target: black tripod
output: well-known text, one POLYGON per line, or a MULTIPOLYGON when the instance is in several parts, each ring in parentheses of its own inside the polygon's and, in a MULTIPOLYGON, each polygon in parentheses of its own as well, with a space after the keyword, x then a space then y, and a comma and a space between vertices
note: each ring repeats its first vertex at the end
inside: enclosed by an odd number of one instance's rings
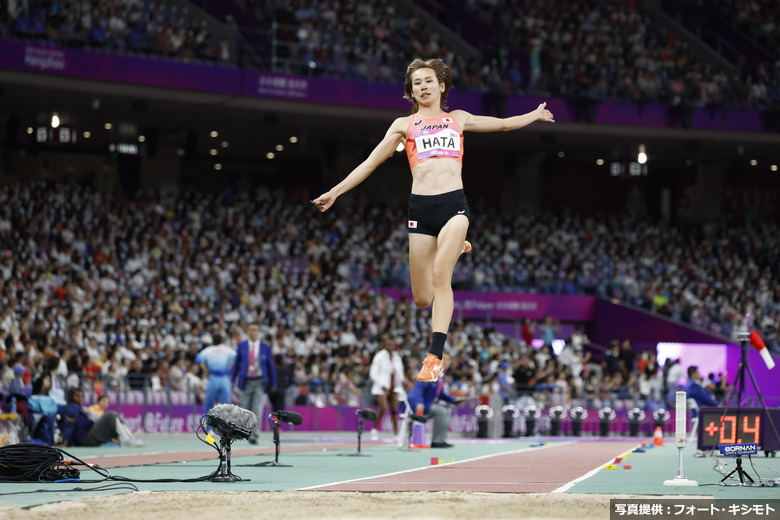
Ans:
POLYGON ((723 484, 725 480, 731 477, 734 473, 738 474, 741 484, 745 486, 745 477, 749 480, 751 484, 754 484, 754 480, 743 470, 742 465, 742 457, 738 456, 736 459, 736 468, 722 479, 720 482, 723 484))
POLYGON ((252 466, 259 466, 268 467, 272 466, 277 467, 292 467, 292 465, 279 463, 278 461, 280 450, 280 441, 279 428, 280 422, 277 416, 273 413, 268 416, 269 422, 273 429, 273 441, 275 445, 275 461, 268 461, 255 464, 252 466))
MULTIPOLYGON (((745 371, 747 370, 766 417, 773 431, 776 440, 780 445, 780 435, 778 431, 761 393, 752 371, 747 361, 747 348, 750 338, 750 316, 746 314, 745 321, 745 330, 738 333, 738 337, 741 347, 741 357, 740 362, 732 390, 727 400, 723 415, 728 414, 729 405, 734 396, 734 392, 737 391, 737 401, 736 424, 740 425, 742 396, 745 385, 745 371)), ((737 462, 741 477, 741 460, 738 459, 737 462)))
POLYGON ((361 453, 361 437, 364 430, 364 419, 362 415, 358 415, 358 422, 357 431, 358 445, 356 453, 338 454, 340 456, 372 456, 369 454, 365 454, 361 453))
POLYGON ((250 481, 250 479, 244 479, 232 473, 231 468, 231 445, 233 439, 223 437, 220 439, 219 456, 220 463, 218 471, 219 472, 209 479, 213 482, 225 482, 246 481, 250 481))

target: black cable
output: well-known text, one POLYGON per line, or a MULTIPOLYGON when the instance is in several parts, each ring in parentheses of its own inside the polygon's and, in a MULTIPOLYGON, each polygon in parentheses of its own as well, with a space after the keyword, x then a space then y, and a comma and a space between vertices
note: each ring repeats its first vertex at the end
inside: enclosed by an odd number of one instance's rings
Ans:
POLYGON ((33 443, 19 443, 0 447, 0 482, 26 482, 35 481, 39 482, 78 478, 78 471, 64 463, 63 456, 57 448, 33 443))
MULTIPOLYGON (((138 479, 108 474, 104 480, 110 480, 115 482, 130 483, 134 482, 139 483, 191 483, 209 481, 219 473, 219 467, 208 475, 190 479, 138 479)), ((210 442, 205 438, 201 437, 201 432, 206 433, 203 426, 205 415, 203 415, 196 431, 196 437, 202 442, 214 448, 218 454, 222 454, 214 442, 210 442)), ((86 465, 95 471, 100 470, 108 473, 108 471, 96 465, 84 463, 75 457, 71 457, 86 465)))
MULTIPOLYGON (((220 473, 220 466, 209 475, 188 479, 134 479, 112 474, 106 469, 96 464, 88 463, 60 448, 32 443, 19 443, 0 447, 0 482, 46 482, 61 483, 65 482, 98 483, 109 481, 125 484, 134 482, 141 483, 190 483, 208 481, 220 473), (95 480, 82 480, 77 466, 82 466, 100 475, 101 479, 95 480), (71 461, 65 461, 63 455, 70 457, 71 461)), ((214 448, 221 457, 222 453, 209 433, 203 438, 200 433, 205 433, 204 420, 207 415, 203 415, 196 431, 196 437, 202 442, 214 448)), ((50 490, 40 490, 21 492, 26 493, 42 492, 50 490)), ((73 490, 82 490, 80 487, 73 490)), ((86 490, 99 490, 100 488, 86 490)))

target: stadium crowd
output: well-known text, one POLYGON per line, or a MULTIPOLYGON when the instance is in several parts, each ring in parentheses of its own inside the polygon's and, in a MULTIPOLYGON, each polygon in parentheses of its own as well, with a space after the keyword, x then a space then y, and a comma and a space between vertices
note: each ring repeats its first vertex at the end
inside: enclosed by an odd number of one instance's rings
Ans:
POLYGON ((156 3, 150 0, 133 0, 102 2, 75 0, 31 0, 27 2, 10 2, 5 6, 0 2, 0 37, 4 32, 14 37, 71 48, 88 48, 119 52, 135 52, 161 55, 187 60, 196 59, 229 63, 236 59, 231 55, 229 42, 225 39, 217 40, 208 32, 206 21, 190 12, 188 8, 170 4, 156 3), (8 24, 3 24, 3 19, 7 15, 8 24))
MULTIPOLYGON (((732 23, 740 31, 772 54, 776 58, 780 57, 780 41, 777 30, 780 23, 780 10, 776 2, 772 0, 716 0, 706 6, 723 19, 732 23)), ((685 0, 684 4, 692 4, 698 7, 705 7, 700 4, 693 4, 692 0, 685 0)), ((776 69, 779 64, 775 64, 776 69)))
MULTIPOLYGON (((642 102, 657 101, 678 104, 748 106, 766 108, 778 100, 777 79, 764 74, 729 77, 724 71, 697 59, 690 51, 687 43, 672 36, 666 28, 652 21, 635 2, 589 0, 558 4, 553 10, 542 0, 513 0, 505 2, 471 2, 471 15, 501 33, 508 45, 524 49, 530 57, 530 76, 527 88, 533 92, 587 97, 593 100, 622 99, 642 102)), ((506 51, 496 54, 496 58, 506 55, 506 51)))
MULTIPOLYGON (((376 2, 326 1, 261 2, 242 0, 233 2, 247 15, 238 22, 232 16, 225 21, 246 31, 276 32, 276 43, 251 52, 264 54, 275 48, 278 55, 261 60, 294 73, 347 79, 398 82, 412 56, 442 57, 453 71, 455 88, 483 92, 499 97, 526 92, 538 94, 575 97, 596 102, 614 98, 642 102, 659 101, 681 106, 725 105, 766 109, 778 104, 778 75, 768 63, 742 76, 730 77, 725 72, 696 58, 685 43, 651 20, 634 2, 586 0, 559 4, 554 10, 541 0, 513 0, 505 2, 444 2, 445 12, 432 12, 446 23, 459 11, 458 24, 480 23, 497 32, 490 44, 468 42, 479 46, 480 57, 467 58, 455 52, 454 37, 432 30, 421 16, 408 12, 395 0, 381 0, 376 2)), ((66 46, 135 51, 180 57, 238 63, 244 58, 232 55, 228 41, 213 41, 203 22, 185 8, 178 12, 176 6, 167 7, 147 0, 120 2, 98 2, 35 0, 10 15, 5 25, 0 17, 0 33, 66 46)), ((758 9, 735 3, 738 24, 750 26, 768 7, 758 9)), ((759 38, 773 33, 771 16, 757 28, 759 38)), ((245 41, 253 39, 248 32, 245 41)))
MULTIPOLYGON (((129 201, 116 198, 86 186, 33 183, 0 187, 0 348, 4 394, 31 392, 33 381, 49 373, 58 388, 81 385, 99 392, 108 389, 192 391, 202 400, 205 373, 193 358, 219 334, 233 346, 253 320, 262 324, 264 340, 273 346, 281 393, 291 402, 321 405, 365 403, 368 371, 380 334, 389 332, 405 361, 408 383, 412 383, 428 339, 429 314, 371 289, 408 282, 402 208, 355 204, 350 212, 331 212, 311 219, 309 204, 289 202, 283 193, 245 192, 230 199, 194 191, 168 196, 141 194, 129 201)), ((713 223, 683 229, 615 216, 585 217, 553 214, 505 216, 489 212, 476 216, 470 234, 476 252, 462 259, 456 279, 477 289, 607 294, 733 338, 736 320, 749 311, 768 345, 777 352, 779 242, 777 225, 764 224, 743 228, 713 223)), ((453 360, 449 376, 451 395, 466 398, 493 392, 509 399, 530 397, 542 405, 572 403, 594 404, 622 402, 658 407, 676 381, 669 366, 659 368, 651 351, 636 353, 626 341, 608 346, 602 363, 592 362, 586 334, 577 328, 569 338, 556 338, 557 325, 552 318, 541 324, 525 323, 522 338, 515 339, 455 320, 449 339, 453 360), (565 339, 568 345, 557 356, 552 349, 552 339, 565 339), (540 350, 529 345, 533 337, 545 340, 540 350)))

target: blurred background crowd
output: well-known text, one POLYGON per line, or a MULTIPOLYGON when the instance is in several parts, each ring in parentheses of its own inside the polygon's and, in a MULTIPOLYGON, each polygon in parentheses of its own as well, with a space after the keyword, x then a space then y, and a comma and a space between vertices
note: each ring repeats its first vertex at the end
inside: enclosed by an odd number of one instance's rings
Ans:
MULTIPOLYGON (((278 390, 287 403, 326 405, 367 403, 368 368, 381 333, 389 333, 404 360, 408 383, 413 383, 419 358, 427 351, 429 312, 385 296, 380 288, 407 283, 404 219, 397 208, 356 204, 350 210, 320 215, 305 203, 293 203, 280 192, 242 193, 231 198, 191 190, 176 197, 142 193, 127 201, 79 184, 53 185, 37 183, 0 188, 0 276, 3 282, 0 316, 0 351, 5 392, 20 382, 28 394, 36 377, 50 373, 57 381, 54 387, 83 386, 92 389, 190 391, 202 398, 206 374, 193 358, 219 334, 233 347, 254 320, 262 325, 264 341, 272 345, 280 381, 278 390)), ((469 236, 476 252, 463 258, 456 277, 462 285, 481 290, 605 295, 735 339, 740 317, 749 311, 770 348, 778 352, 778 227, 727 227, 713 223, 681 229, 665 224, 633 221, 622 214, 587 217, 546 214, 497 217, 489 213, 477 218, 469 236)), ((510 338, 488 329, 456 321, 448 341, 454 359, 448 380, 452 394, 472 398, 492 393, 511 399, 531 395, 542 404, 623 402, 658 407, 680 378, 668 379, 670 365, 659 366, 652 351, 636 353, 628 341, 616 338, 613 345, 592 346, 580 326, 563 336, 560 322, 550 316, 543 323, 525 322, 521 338, 510 338), (556 354, 551 347, 555 339, 565 340, 566 347, 556 354), (530 346, 535 337, 544 340, 541 350, 530 346)), ((713 375, 716 386, 723 375, 713 375)))
MULTIPOLYGON (((579 96, 597 101, 611 99, 670 102, 674 105, 755 107, 765 109, 778 106, 777 6, 770 0, 744 2, 722 1, 710 12, 735 22, 736 31, 766 53, 762 57, 733 66, 692 50, 688 38, 650 17, 644 2, 617 0, 587 0, 559 2, 552 8, 542 0, 514 0, 426 1, 411 5, 401 0, 384 0, 368 3, 351 0, 295 0, 286 2, 246 0, 175 2, 136 0, 100 2, 87 0, 10 0, 6 9, 0 9, 0 34, 67 47, 154 54, 186 60, 213 61, 235 66, 273 67, 293 73, 346 79, 396 82, 402 77, 410 56, 442 57, 453 70, 456 89, 486 91, 500 97, 523 92, 557 96, 579 96), (233 29, 233 38, 217 35, 202 16, 206 11, 233 29)), ((678 14, 684 7, 704 9, 695 2, 677 2, 665 7, 670 14, 678 14)))
MULTIPOLYGON (((348 210, 317 214, 300 188, 274 191, 260 183, 210 191, 182 187, 177 195, 154 192, 129 193, 105 179, 53 182, 53 175, 41 175, 43 182, 0 183, 0 392, 25 396, 47 390, 60 402, 67 388, 142 393, 179 392, 202 404, 208 373, 194 357, 218 337, 234 348, 252 322, 261 323, 263 341, 272 345, 278 380, 275 402, 320 406, 371 405, 369 369, 382 335, 387 333, 403 359, 408 390, 429 343, 429 312, 388 297, 381 289, 410 286, 404 206, 351 201, 348 210), (37 383, 50 375, 52 390, 37 383)), ((400 83, 411 57, 442 57, 452 70, 456 90, 484 92, 498 116, 508 95, 527 94, 597 102, 617 100, 685 106, 777 111, 780 68, 777 2, 718 0, 707 10, 699 2, 571 1, 514 0, 324 1, 0 0, 0 38, 34 41, 40 45, 108 53, 151 55, 162 59, 348 80, 400 83), (710 27, 729 19, 716 44, 723 56, 702 51, 699 24, 706 18, 710 27), (742 43, 739 60, 724 58, 731 35, 742 43), (693 32, 680 31, 675 20, 693 32)), ((734 341, 748 312, 770 350, 780 355, 780 231, 766 204, 724 209, 722 217, 699 221, 678 207, 673 221, 653 217, 629 200, 622 212, 516 211, 477 202, 468 235, 475 252, 463 256, 452 277, 455 290, 588 295, 605 296, 734 341)), ((538 323, 526 319, 518 339, 456 318, 448 336, 452 362, 446 382, 450 394, 473 403, 485 395, 546 406, 662 408, 687 371, 675 359, 659 365, 655 351, 638 351, 623 337, 602 346, 591 343, 580 324, 561 324, 553 315, 538 323)), ((704 386, 721 400, 727 390, 729 374, 704 374, 704 386)))

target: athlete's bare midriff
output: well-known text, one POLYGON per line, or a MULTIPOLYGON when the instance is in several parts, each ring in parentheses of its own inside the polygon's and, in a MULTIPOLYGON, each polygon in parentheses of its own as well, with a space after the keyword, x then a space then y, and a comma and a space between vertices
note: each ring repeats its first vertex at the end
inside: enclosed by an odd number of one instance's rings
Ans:
POLYGON ((435 195, 463 189, 462 176, 461 177, 462 165, 455 159, 443 157, 441 158, 431 158, 418 163, 412 171, 413 182, 412 184, 411 193, 419 195, 435 195))

